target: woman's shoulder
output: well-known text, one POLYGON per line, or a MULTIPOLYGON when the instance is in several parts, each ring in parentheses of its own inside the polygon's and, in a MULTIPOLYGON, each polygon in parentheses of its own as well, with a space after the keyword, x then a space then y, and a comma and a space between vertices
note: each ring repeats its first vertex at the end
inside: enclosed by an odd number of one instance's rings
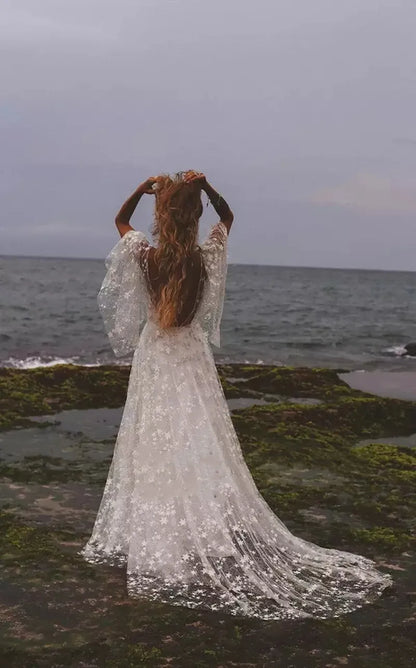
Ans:
POLYGON ((146 236, 145 233, 139 230, 132 229, 125 233, 122 239, 126 239, 125 240, 127 244, 133 244, 139 242, 143 243, 143 245, 151 245, 146 236))
POLYGON ((123 235, 119 242, 126 246, 130 252, 134 255, 141 253, 145 250, 152 248, 152 246, 143 231, 137 230, 132 229, 123 235))
POLYGON ((207 237, 203 243, 201 244, 201 248, 203 251, 218 248, 223 248, 227 242, 228 236, 228 231, 226 226, 221 220, 211 226, 207 237))

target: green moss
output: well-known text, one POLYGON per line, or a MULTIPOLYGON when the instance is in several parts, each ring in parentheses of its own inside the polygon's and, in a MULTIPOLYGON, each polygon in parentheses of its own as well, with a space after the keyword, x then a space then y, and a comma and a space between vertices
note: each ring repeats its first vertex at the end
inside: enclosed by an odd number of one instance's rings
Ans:
POLYGON ((361 544, 365 543, 374 546, 384 551, 393 552, 402 551, 416 545, 416 539, 410 532, 406 532, 388 527, 383 527, 377 526, 370 529, 350 529, 351 536, 361 544))
POLYGON ((245 397, 252 398, 259 396, 259 393, 241 386, 237 383, 232 383, 227 380, 226 376, 219 374, 220 381, 226 398, 228 399, 245 397))
POLYGON ((31 483, 46 484, 54 482, 67 483, 71 481, 93 481, 100 484, 105 482, 106 476, 108 473, 108 462, 75 462, 60 458, 43 455, 34 455, 25 457, 21 460, 11 463, 0 463, 0 476, 9 479, 16 483, 31 483))
POLYGON ((342 397, 336 402, 326 403, 317 405, 293 404, 285 402, 277 404, 258 405, 234 411, 237 424, 241 430, 262 438, 273 437, 280 434, 291 435, 292 438, 301 438, 309 429, 314 441, 318 433, 333 435, 332 442, 346 441, 353 443, 364 433, 376 437, 387 434, 410 433, 416 424, 416 405, 411 402, 375 397, 342 397))
POLYGON ((366 467, 373 476, 379 476, 383 482, 386 480, 407 483, 411 485, 416 485, 416 452, 398 446, 380 443, 374 443, 355 447, 352 451, 352 457, 357 459, 360 463, 366 467))
POLYGON ((148 648, 144 644, 139 644, 128 647, 126 658, 128 663, 124 665, 134 668, 139 665, 145 665, 147 666, 158 665, 162 654, 161 650, 156 647, 148 648))
POLYGON ((14 566, 20 569, 30 567, 34 565, 41 568, 45 565, 46 561, 53 561, 61 563, 68 562, 68 555, 64 554, 59 544, 59 540, 73 539, 75 534, 65 531, 53 531, 45 527, 28 525, 22 518, 17 517, 10 512, 0 511, 0 553, 3 567, 14 566))
POLYGON ((386 443, 374 443, 355 447, 352 452, 359 460, 373 467, 386 467, 390 469, 394 468, 399 469, 416 470, 416 452, 409 449, 386 443))

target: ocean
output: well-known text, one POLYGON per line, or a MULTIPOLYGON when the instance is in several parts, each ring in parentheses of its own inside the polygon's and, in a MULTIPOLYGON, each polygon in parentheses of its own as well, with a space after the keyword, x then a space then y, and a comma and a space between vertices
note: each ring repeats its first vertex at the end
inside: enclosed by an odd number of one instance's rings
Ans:
MULTIPOLYGON (((221 330, 222 347, 213 349, 217 363, 240 362, 301 366, 316 366, 354 370, 416 370, 416 357, 403 356, 405 344, 416 340, 416 272, 229 264, 223 317, 221 330)), ((105 272, 104 259, 79 259, 0 256, 0 367, 28 368, 66 362, 85 365, 128 364, 131 358, 115 358, 104 330, 96 299, 105 272)))

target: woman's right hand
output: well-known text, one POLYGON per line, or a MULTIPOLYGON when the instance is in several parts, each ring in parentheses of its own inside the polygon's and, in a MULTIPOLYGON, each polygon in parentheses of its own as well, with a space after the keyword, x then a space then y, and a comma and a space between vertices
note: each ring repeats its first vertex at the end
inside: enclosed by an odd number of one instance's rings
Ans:
POLYGON ((143 193, 150 194, 155 194, 155 190, 153 189, 153 185, 157 182, 157 178, 155 177, 149 177, 149 178, 139 185, 137 190, 143 193))

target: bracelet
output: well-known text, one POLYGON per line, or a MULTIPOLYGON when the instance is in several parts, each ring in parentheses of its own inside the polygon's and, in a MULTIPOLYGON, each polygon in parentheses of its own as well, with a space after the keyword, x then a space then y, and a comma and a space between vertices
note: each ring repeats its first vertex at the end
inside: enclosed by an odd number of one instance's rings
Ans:
MULTIPOLYGON (((223 199, 221 194, 218 194, 218 199, 217 206, 221 206, 220 205, 221 200, 226 201, 224 200, 223 199)), ((209 195, 207 195, 209 200, 214 204, 214 203, 209 195)))

